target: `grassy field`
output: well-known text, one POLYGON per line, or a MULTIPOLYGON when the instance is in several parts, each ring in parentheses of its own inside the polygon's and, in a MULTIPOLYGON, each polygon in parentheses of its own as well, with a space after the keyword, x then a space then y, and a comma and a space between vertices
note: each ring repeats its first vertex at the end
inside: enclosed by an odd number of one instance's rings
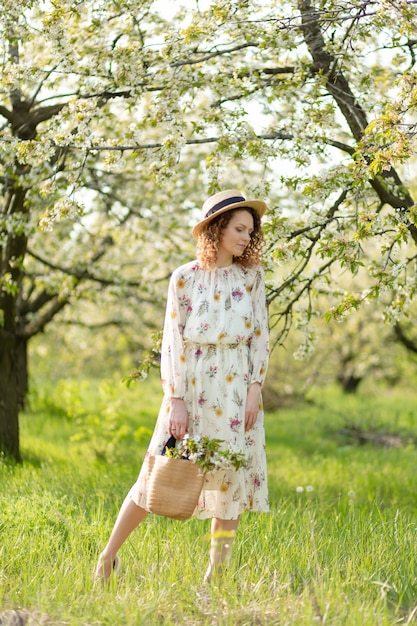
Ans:
POLYGON ((384 390, 348 398, 333 389, 312 393, 309 402, 267 414, 267 433, 271 514, 243 516, 228 574, 222 585, 201 593, 201 579, 207 562, 209 522, 179 522, 150 516, 121 549, 123 568, 120 578, 108 588, 93 588, 92 569, 107 537, 122 499, 136 477, 160 401, 159 383, 153 380, 128 390, 116 381, 64 381, 52 387, 39 382, 31 395, 31 406, 21 420, 23 464, 19 466, 0 461, 0 625, 19 612, 21 624, 118 625, 222 625, 227 626, 320 624, 364 626, 417 623, 416 541, 417 535, 416 452, 417 430, 416 395, 384 390))

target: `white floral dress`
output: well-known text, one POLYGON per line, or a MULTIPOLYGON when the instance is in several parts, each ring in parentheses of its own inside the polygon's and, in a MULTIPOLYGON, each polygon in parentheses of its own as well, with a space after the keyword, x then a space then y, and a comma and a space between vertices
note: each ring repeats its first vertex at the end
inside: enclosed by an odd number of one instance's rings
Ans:
POLYGON ((269 510, 266 466, 265 437, 262 404, 255 426, 245 434, 245 408, 248 386, 254 382, 264 383, 268 360, 268 328, 263 269, 259 266, 244 268, 235 263, 228 267, 207 271, 201 269, 197 260, 175 269, 170 280, 161 354, 161 372, 164 397, 155 428, 139 477, 129 493, 136 504, 147 510, 147 482, 148 478, 147 459, 150 455, 160 454, 168 437, 169 397, 184 398, 189 417, 189 433, 191 437, 199 435, 222 439, 224 448, 232 447, 244 451, 248 461, 247 466, 238 470, 223 470, 207 475, 198 505, 194 513, 199 518, 235 519, 246 510, 265 512, 269 510))

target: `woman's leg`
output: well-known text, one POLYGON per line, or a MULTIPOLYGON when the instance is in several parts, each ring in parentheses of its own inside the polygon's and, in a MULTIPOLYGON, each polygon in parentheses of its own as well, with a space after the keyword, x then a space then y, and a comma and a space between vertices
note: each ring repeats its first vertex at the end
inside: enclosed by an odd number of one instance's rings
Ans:
POLYGON ((100 556, 95 574, 96 578, 109 578, 111 574, 114 561, 117 553, 120 547, 135 528, 144 520, 147 515, 147 511, 135 504, 128 494, 123 502, 108 542, 100 556))
POLYGON ((213 518, 211 526, 211 543, 208 568, 204 579, 209 582, 216 574, 221 574, 222 570, 222 566, 229 554, 238 527, 239 519, 235 520, 224 520, 217 518, 213 518))

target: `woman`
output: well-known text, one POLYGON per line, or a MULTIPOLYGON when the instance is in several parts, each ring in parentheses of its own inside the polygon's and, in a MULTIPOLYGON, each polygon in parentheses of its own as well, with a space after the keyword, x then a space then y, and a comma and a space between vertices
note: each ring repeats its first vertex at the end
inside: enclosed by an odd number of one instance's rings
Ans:
POLYGON ((268 358, 268 329, 263 270, 259 264, 263 241, 261 219, 267 208, 265 202, 246 199, 239 190, 226 190, 211 197, 204 203, 202 220, 191 231, 197 241, 197 260, 175 269, 170 280, 161 354, 161 373, 164 396, 157 422, 143 465, 137 480, 123 503, 108 543, 100 556, 95 578, 108 578, 120 568, 117 552, 130 533, 144 520, 147 514, 147 462, 149 455, 160 454, 170 434, 180 441, 187 432, 191 437, 200 435, 222 439, 224 448, 234 447, 244 452, 248 462, 245 468, 217 472, 206 481, 194 514, 199 519, 211 518, 212 537, 206 581, 221 570, 237 529, 240 515, 247 510, 265 512, 269 510, 266 472, 265 441, 261 395, 261 388, 265 378, 268 358))

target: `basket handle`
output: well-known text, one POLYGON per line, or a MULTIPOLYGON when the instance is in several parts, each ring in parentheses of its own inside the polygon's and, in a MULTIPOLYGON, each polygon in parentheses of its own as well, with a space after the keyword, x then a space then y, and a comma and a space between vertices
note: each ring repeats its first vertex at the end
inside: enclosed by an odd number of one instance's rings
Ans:
MULTIPOLYGON (((165 444, 162 450, 161 454, 163 457, 166 453, 167 449, 172 449, 176 447, 176 440, 175 438, 172 434, 165 444)), ((187 460, 189 459, 189 453, 187 453, 180 458, 187 460)))
POLYGON ((172 434, 165 444, 162 450, 162 455, 163 457, 166 453, 166 450, 169 449, 175 448, 176 446, 176 440, 174 436, 172 434))

